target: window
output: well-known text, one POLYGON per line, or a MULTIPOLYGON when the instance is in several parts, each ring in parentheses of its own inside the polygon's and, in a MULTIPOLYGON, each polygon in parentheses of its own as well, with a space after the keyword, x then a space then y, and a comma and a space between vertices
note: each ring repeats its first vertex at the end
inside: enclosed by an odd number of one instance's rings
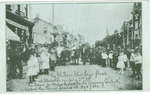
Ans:
POLYGON ((47 34, 47 30, 44 30, 44 34, 47 34))
POLYGON ((6 10, 11 11, 11 5, 6 5, 6 10))
POLYGON ((47 34, 47 27, 44 27, 44 34, 47 34))
POLYGON ((17 8, 18 11, 20 11, 20 5, 18 5, 17 8))
POLYGON ((28 17, 28 6, 26 4, 25 11, 25 16, 28 17))
POLYGON ((16 14, 20 15, 20 5, 17 5, 17 7, 16 14))

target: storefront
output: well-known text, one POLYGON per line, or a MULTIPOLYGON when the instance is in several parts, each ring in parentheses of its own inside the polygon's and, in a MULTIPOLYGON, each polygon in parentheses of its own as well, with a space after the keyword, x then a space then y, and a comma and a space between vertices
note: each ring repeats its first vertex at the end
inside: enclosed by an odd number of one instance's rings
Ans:
POLYGON ((12 59, 11 56, 14 56, 14 58, 16 54, 15 53, 17 53, 17 48, 18 50, 17 45, 19 45, 21 42, 19 36, 16 34, 10 29, 6 26, 6 43, 7 51, 6 49, 7 56, 6 60, 7 62, 7 75, 11 75, 9 76, 7 76, 7 80, 11 78, 10 76, 12 76, 11 73, 12 69, 11 66, 11 62, 12 64, 11 59, 12 59), (14 52, 13 54, 12 52, 13 50, 14 52))
POLYGON ((32 28, 34 24, 30 21, 28 20, 30 19, 25 18, 20 15, 13 13, 10 11, 6 11, 6 24, 10 30, 11 30, 15 33, 20 37, 20 41, 26 45, 27 46, 33 42, 32 35, 32 28))
MULTIPOLYGON (((7 39, 6 43, 7 51, 6 49, 7 55, 7 76, 8 74, 7 78, 13 78, 18 77, 18 73, 20 78, 21 77, 20 75, 22 72, 22 67, 21 63, 22 57, 21 58, 24 48, 28 48, 33 42, 32 35, 32 28, 34 24, 29 20, 27 15, 23 15, 25 14, 27 14, 19 9, 23 6, 21 5, 15 5, 9 6, 11 5, 6 5, 6 41, 7 39), (14 7, 12 6, 16 6, 15 10, 14 7), (19 70, 19 73, 16 71, 19 70), (8 6, 10 7, 7 7, 8 6)), ((26 8, 27 8, 27 6, 23 7, 26 8)))

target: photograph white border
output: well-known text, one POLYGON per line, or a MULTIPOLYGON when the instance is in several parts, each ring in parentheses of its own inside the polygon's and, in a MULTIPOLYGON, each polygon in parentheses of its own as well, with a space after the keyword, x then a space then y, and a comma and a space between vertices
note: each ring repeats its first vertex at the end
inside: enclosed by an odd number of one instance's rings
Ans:
MULTIPOLYGON (((80 2, 78 3, 85 2, 142 2, 142 29, 143 37, 142 35, 143 45, 143 90, 141 91, 150 91, 150 56, 150 36, 150 1, 148 0, 114 0, 85 0, 87 1, 81 0, 50 0, 52 1, 46 0, 43 1, 39 0, 24 0, 26 4, 27 3, 30 3, 28 4, 35 3, 45 3, 49 2, 50 3, 54 2, 57 3, 61 3, 66 2, 64 3, 75 2, 80 2)), ((44 94, 55 93, 64 94, 64 92, 30 92, 6 92, 6 53, 5 35, 5 4, 8 3, 23 3, 23 1, 19 2, 15 2, 20 0, 11 1, 7 0, 2 0, 0 3, 0 94, 4 94, 7 93, 7 94, 11 93, 18 94, 22 93, 29 94, 37 94, 41 93, 44 94)), ((78 93, 92 93, 90 94, 96 93, 98 94, 99 92, 103 93, 108 92, 112 92, 110 93, 114 94, 112 93, 116 91, 80 91, 79 92, 73 91, 74 92, 69 91, 65 91, 65 93, 73 93, 71 94, 78 93)), ((137 90, 129 90, 129 92, 134 92, 137 90)), ((117 91, 117 92, 121 92, 119 91, 117 91)), ((121 93, 123 93, 122 90, 121 93)), ((127 91, 128 93, 128 90, 127 91)))

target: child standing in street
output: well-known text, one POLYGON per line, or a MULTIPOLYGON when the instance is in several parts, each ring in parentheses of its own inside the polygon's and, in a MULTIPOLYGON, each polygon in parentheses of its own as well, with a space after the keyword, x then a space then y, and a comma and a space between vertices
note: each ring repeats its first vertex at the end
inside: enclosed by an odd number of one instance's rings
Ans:
POLYGON ((123 52, 121 52, 118 58, 117 68, 121 69, 120 70, 120 73, 123 74, 124 72, 125 65, 124 62, 124 56, 123 52))
POLYGON ((31 82, 35 81, 35 77, 38 73, 38 69, 39 69, 38 65, 38 61, 36 57, 36 55, 33 50, 32 48, 31 53, 29 59, 27 62, 27 75, 29 78, 29 83, 33 83, 31 82))
POLYGON ((42 71, 42 73, 47 74, 49 74, 49 66, 50 68, 49 63, 49 54, 47 49, 45 48, 43 48, 43 49, 40 56, 40 61, 41 65, 40 63, 40 68, 42 71))

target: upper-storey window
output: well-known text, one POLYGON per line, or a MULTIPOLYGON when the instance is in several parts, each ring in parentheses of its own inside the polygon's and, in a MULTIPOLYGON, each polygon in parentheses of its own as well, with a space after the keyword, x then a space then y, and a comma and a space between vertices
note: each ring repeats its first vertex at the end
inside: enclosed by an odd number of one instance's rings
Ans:
POLYGON ((28 10, 27 12, 27 6, 25 5, 17 5, 17 7, 16 14, 17 14, 26 18, 27 18, 27 14, 28 10))
POLYGON ((26 15, 27 18, 28 16, 28 5, 26 5, 25 9, 26 15))
POLYGON ((47 27, 44 27, 44 34, 47 34, 47 27))
POLYGON ((44 30, 44 34, 47 34, 47 30, 44 30))
POLYGON ((6 5, 6 10, 11 11, 11 5, 6 5))
POLYGON ((28 5, 24 4, 7 4, 6 6, 6 10, 18 15, 19 15, 25 18, 28 18, 28 5))
POLYGON ((17 7, 16 14, 21 15, 20 6, 21 5, 17 5, 17 7))
POLYGON ((27 11, 28 6, 24 4, 22 6, 21 4, 20 11, 21 11, 23 16, 27 18, 29 16, 27 15, 28 9, 27 11))

